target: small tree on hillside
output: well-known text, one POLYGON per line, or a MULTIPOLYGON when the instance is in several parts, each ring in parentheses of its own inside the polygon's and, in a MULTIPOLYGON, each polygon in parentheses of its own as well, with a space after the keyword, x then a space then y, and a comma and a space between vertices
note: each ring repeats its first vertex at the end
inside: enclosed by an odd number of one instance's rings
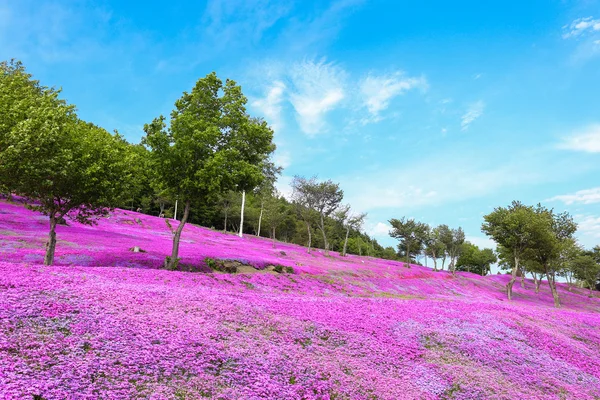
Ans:
POLYGON ((457 260, 456 267, 457 270, 471 272, 484 276, 489 273, 491 264, 492 264, 498 260, 492 249, 487 248, 485 249, 481 249, 477 246, 469 242, 465 242, 462 246, 461 253, 457 260))
POLYGON ((264 212, 265 222, 270 229, 270 233, 272 238, 272 242, 273 248, 275 248, 276 238, 276 232, 277 228, 281 225, 285 218, 287 213, 287 209, 285 201, 281 201, 279 193, 275 192, 273 196, 269 197, 265 200, 264 208, 264 212))
POLYGON ((588 255, 578 255, 573 261, 571 265, 574 275, 584 286, 589 288, 591 296, 600 275, 600 265, 592 256, 588 255))
POLYGON ((445 248, 445 252, 447 256, 450 260, 449 269, 454 276, 456 269, 456 261, 460 255, 460 252, 465 239, 465 235, 463 230, 459 227, 458 229, 448 229, 443 231, 442 234, 441 239, 444 244, 445 248))
POLYGON ((437 260, 445 253, 446 247, 442 239, 442 235, 443 227, 439 226, 432 229, 428 229, 426 236, 425 243, 425 254, 433 259, 434 265, 434 271, 437 271, 437 260))
POLYGON ((538 219, 531 207, 525 206, 519 202, 514 201, 509 207, 498 207, 491 213, 485 216, 482 226, 482 231, 511 254, 513 260, 511 278, 506 287, 508 299, 512 300, 512 289, 517 277, 517 273, 522 259, 526 250, 531 246, 534 233, 534 228, 538 219))
POLYGON ((393 229, 390 232, 390 236, 399 240, 400 240, 399 249, 402 245, 405 255, 405 261, 406 267, 410 268, 411 256, 419 253, 427 237, 427 225, 408 218, 403 217, 402 219, 394 219, 388 220, 393 229))
POLYGON ((292 199, 296 207, 296 210, 300 218, 306 225, 308 235, 307 252, 311 253, 312 235, 311 227, 316 218, 316 213, 315 209, 316 203, 316 199, 313 192, 313 189, 316 184, 316 176, 309 179, 295 175, 291 185, 293 190, 292 195, 292 199))
POLYGON ((175 108, 171 114, 170 127, 166 129, 165 119, 162 115, 144 127, 146 134, 144 141, 151 149, 154 165, 164 183, 184 204, 183 216, 173 236, 173 245, 171 256, 166 258, 165 267, 173 269, 178 262, 180 236, 189 216, 192 201, 206 201, 217 194, 238 188, 255 187, 263 180, 262 166, 275 147, 272 142, 273 132, 264 121, 252 118, 247 114, 245 106, 247 100, 243 95, 240 87, 233 80, 227 80, 224 85, 214 72, 198 80, 190 93, 184 92, 182 97, 175 102, 175 108))

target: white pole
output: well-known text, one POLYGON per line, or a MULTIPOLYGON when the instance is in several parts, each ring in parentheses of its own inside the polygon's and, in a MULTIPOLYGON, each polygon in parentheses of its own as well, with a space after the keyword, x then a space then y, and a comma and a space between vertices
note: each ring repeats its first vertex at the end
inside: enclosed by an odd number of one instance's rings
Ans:
POLYGON ((241 237, 243 237, 243 226, 244 218, 245 198, 245 189, 242 193, 242 203, 241 208, 240 223, 240 227, 238 236, 241 237))
POLYGON ((174 215, 174 219, 177 220, 177 210, 178 200, 176 200, 175 207, 174 215))

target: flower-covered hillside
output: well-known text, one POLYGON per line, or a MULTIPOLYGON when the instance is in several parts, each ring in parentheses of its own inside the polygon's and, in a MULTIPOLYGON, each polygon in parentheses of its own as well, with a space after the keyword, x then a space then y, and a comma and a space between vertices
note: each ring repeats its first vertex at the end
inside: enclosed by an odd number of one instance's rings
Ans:
POLYGON ((265 272, 242 274, 203 273, 157 270, 170 247, 170 232, 164 220, 119 210, 93 228, 73 224, 59 227, 57 253, 60 266, 39 266, 47 222, 40 216, 16 204, 0 204, 1 261, 0 266, 0 398, 113 398, 194 399, 198 398, 247 399, 561 399, 600 399, 600 298, 587 298, 587 291, 558 286, 565 307, 554 310, 551 295, 545 286, 537 295, 530 280, 515 289, 515 301, 507 302, 502 291, 505 276, 481 277, 464 273, 457 277, 416 266, 409 269, 401 263, 357 257, 325 257, 317 252, 308 256, 303 248, 279 243, 274 250, 266 239, 227 235, 192 226, 183 231, 183 262, 202 264, 205 257, 237 259, 256 266, 281 265, 294 267, 294 273, 265 272), (147 253, 130 253, 132 246, 139 246, 147 253))

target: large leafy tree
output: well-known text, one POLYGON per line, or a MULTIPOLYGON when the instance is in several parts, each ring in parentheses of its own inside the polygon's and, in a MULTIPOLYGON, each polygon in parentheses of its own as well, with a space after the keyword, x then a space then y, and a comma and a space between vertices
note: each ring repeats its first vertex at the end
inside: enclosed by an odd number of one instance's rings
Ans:
POLYGON ((404 253, 406 266, 410 269, 411 256, 419 254, 427 238, 428 228, 426 224, 416 221, 416 220, 403 217, 400 219, 394 219, 388 220, 393 229, 390 232, 390 236, 399 240, 400 242, 399 247, 404 253))
POLYGON ((553 296, 555 306, 560 308, 560 300, 556 285, 556 276, 565 265, 563 256, 564 252, 569 250, 573 245, 573 236, 577 229, 577 225, 574 221, 571 215, 565 212, 557 214, 552 210, 539 205, 534 210, 535 218, 535 225, 531 224, 532 240, 527 253, 527 257, 535 261, 541 265, 545 274, 553 296))
POLYGON ((127 143, 117 136, 113 136, 103 129, 77 119, 73 106, 60 99, 58 90, 42 86, 30 76, 19 62, 4 63, 0 64, 0 181, 11 192, 23 197, 30 207, 48 216, 50 226, 44 261, 46 265, 53 265, 56 245, 56 225, 65 217, 89 224, 94 223, 94 217, 107 213, 107 207, 114 206, 122 195, 123 183, 128 178, 126 165, 123 161, 126 157, 127 143))
POLYGON ((526 206, 519 202, 513 201, 511 205, 507 207, 499 207, 489 214, 484 216, 484 222, 481 229, 484 233, 492 238, 496 243, 504 248, 507 253, 511 254, 512 260, 512 267, 511 278, 506 287, 508 300, 512 300, 512 289, 517 277, 517 272, 526 251, 532 244, 533 239, 536 230, 543 230, 543 223, 534 211, 532 207, 526 206))
POLYGON ((182 231, 189 217, 192 201, 206 201, 228 190, 245 189, 255 187, 263 180, 262 166, 275 147, 272 142, 273 132, 266 122, 249 116, 245 107, 247 100, 240 87, 232 80, 226 80, 224 84, 214 72, 198 80, 190 92, 184 92, 181 98, 176 101, 170 120, 170 127, 166 127, 165 119, 162 115, 143 127, 146 134, 144 141, 152 151, 153 164, 164 184, 184 205, 183 217, 174 232, 171 256, 166 259, 165 264, 166 268, 174 268, 178 262, 179 244, 182 231))

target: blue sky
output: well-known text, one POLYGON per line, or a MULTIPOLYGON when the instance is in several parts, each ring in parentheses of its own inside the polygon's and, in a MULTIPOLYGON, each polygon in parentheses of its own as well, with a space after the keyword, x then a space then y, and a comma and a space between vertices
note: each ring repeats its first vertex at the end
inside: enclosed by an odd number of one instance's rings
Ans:
POLYGON ((266 118, 276 131, 277 161, 285 167, 279 188, 285 193, 292 175, 316 176, 341 182, 348 202, 357 210, 370 213, 365 230, 385 244, 396 244, 387 235, 387 219, 408 216, 430 223, 464 227, 468 239, 479 245, 490 245, 480 230, 482 217, 496 206, 509 204, 514 198, 532 204, 539 202, 574 214, 580 225, 579 240, 587 247, 600 243, 600 7, 599 1, 426 1, 416 2, 343 0, 328 2, 247 0, 197 2, 107 1, 84 2, 0 0, 0 59, 20 58, 32 73, 46 85, 62 87, 65 99, 77 105, 80 116, 109 130, 117 129, 135 143, 141 138, 143 124, 170 111, 175 100, 199 78, 212 71, 238 81, 249 99, 249 112, 266 118))

